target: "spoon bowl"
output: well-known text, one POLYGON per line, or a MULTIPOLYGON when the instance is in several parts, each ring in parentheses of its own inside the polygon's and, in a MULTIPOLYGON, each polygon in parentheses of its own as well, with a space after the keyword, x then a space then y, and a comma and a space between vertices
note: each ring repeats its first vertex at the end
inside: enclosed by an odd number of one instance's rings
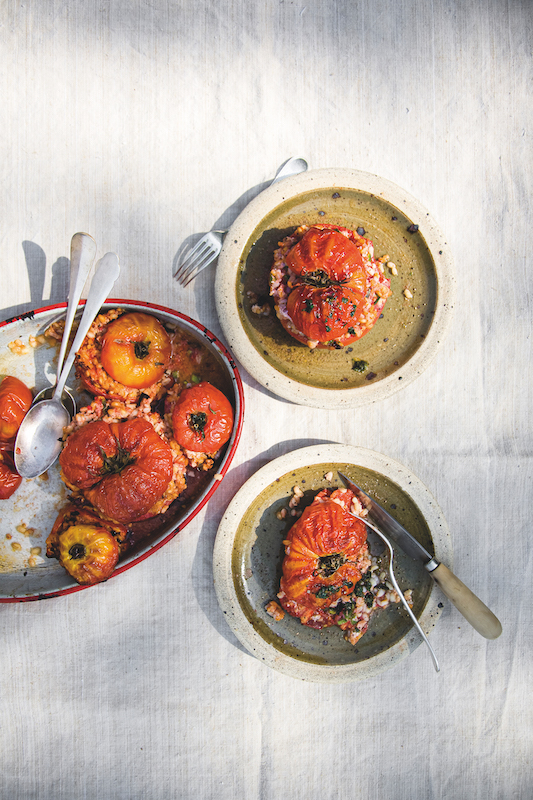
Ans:
POLYGON ((308 169, 308 164, 305 159, 298 157, 291 157, 279 168, 273 180, 270 185, 271 185, 287 177, 298 174, 308 169))
MULTIPOLYGON (((61 401, 65 407, 71 419, 76 414, 77 408, 75 399, 71 392, 64 386, 61 401)), ((33 406, 43 401, 52 399, 55 392, 55 386, 49 386, 39 391, 35 396, 32 403, 33 406)))
POLYGON ((15 466, 22 477, 36 477, 46 471, 55 461, 59 455, 62 445, 63 428, 70 422, 71 417, 69 412, 62 402, 52 398, 41 400, 30 408, 19 430, 16 441, 15 454, 15 466))

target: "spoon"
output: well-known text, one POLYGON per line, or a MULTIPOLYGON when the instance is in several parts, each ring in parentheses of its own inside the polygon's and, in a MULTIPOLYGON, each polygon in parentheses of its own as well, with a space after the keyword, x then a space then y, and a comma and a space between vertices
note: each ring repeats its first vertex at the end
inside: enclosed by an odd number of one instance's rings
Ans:
POLYGON ((70 286, 64 331, 59 353, 57 367, 57 377, 59 377, 65 356, 68 340, 79 301, 96 255, 96 244, 93 238, 86 233, 78 232, 72 237, 71 244, 70 286))
POLYGON ((276 174, 270 185, 271 185, 287 177, 298 174, 307 170, 308 165, 304 158, 292 157, 285 162, 281 166, 276 173, 276 174))
POLYGON ((99 260, 94 274, 82 317, 68 356, 61 370, 52 399, 44 399, 32 406, 24 418, 16 437, 14 457, 16 469, 23 478, 37 477, 47 470, 56 460, 61 450, 63 429, 71 419, 70 413, 61 401, 64 386, 76 355, 91 325, 119 275, 120 269, 117 256, 113 253, 108 253, 99 260))
MULTIPOLYGON (((93 238, 86 233, 78 232, 72 237, 71 244, 70 273, 70 284, 64 331, 59 352, 56 371, 56 383, 61 371, 72 326, 81 295, 96 255, 96 244, 93 238)), ((37 403, 46 398, 50 398, 54 391, 54 387, 46 387, 35 396, 32 405, 37 403)), ((65 397, 64 401, 69 408, 71 415, 75 413, 76 408, 74 399, 66 387, 64 393, 65 397)))

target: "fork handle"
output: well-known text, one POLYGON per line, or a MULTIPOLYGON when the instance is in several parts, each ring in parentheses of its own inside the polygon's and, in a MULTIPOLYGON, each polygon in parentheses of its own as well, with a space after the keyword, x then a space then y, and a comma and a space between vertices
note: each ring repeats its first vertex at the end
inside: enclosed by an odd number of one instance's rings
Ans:
POLYGON ((501 623, 485 604, 458 578, 443 564, 441 563, 429 573, 444 594, 475 630, 487 639, 495 639, 499 637, 502 631, 501 623))

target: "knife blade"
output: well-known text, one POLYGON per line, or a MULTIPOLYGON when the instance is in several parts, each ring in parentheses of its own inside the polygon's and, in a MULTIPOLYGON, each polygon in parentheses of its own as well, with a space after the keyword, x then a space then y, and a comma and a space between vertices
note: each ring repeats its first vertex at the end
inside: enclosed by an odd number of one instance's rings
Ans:
POLYGON ((393 517, 375 500, 344 474, 338 471, 339 476, 344 483, 355 495, 367 511, 369 520, 395 541, 408 556, 422 563, 435 582, 450 601, 479 634, 488 639, 497 639, 502 631, 501 623, 485 604, 458 578, 443 564, 434 557, 393 517))

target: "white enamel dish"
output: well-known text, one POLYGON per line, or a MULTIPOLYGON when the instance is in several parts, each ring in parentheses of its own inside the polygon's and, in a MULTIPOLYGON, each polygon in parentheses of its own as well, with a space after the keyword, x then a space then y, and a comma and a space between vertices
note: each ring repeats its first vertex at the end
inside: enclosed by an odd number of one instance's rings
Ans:
MULTIPOLYGON (((54 597, 85 588, 75 583, 57 561, 46 557, 46 539, 59 512, 66 503, 68 493, 59 476, 58 462, 42 477, 24 481, 10 499, 0 501, 0 602, 16 602, 54 597)), ((220 341, 205 326, 173 310, 149 303, 115 300, 109 300, 103 307, 103 311, 119 306, 127 311, 141 311, 157 317, 164 325, 184 331, 187 336, 205 347, 218 366, 225 380, 224 390, 234 407, 235 420, 232 435, 215 467, 204 480, 199 479, 192 490, 176 500, 165 514, 151 520, 149 533, 143 532, 130 552, 119 563, 112 578, 132 567, 168 542, 193 519, 219 486, 235 454, 241 433, 244 409, 243 389, 239 373, 231 355, 220 341)), ((47 344, 34 348, 29 345, 29 337, 41 335, 53 321, 64 317, 66 304, 59 304, 34 311, 0 324, 0 376, 13 375, 37 391, 55 382, 55 364, 58 348, 47 344), (19 338, 26 352, 14 354, 8 345, 19 338)), ((75 397, 83 403, 90 401, 90 396, 82 393, 72 372, 67 383, 75 397)))

